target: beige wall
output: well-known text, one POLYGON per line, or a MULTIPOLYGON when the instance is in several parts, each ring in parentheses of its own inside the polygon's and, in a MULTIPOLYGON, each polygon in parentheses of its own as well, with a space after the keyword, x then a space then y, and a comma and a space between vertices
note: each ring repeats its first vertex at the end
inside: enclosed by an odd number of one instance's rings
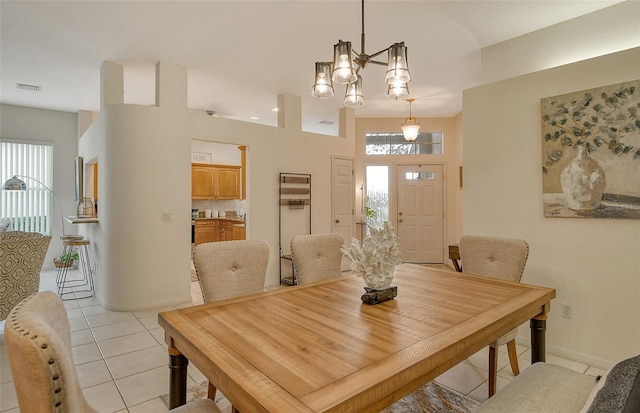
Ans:
MULTIPOLYGON (((444 171, 444 181, 445 233, 443 257, 443 263, 448 261, 447 245, 453 241, 457 241, 461 233, 461 208, 460 203, 462 190, 459 186, 459 167, 461 163, 461 114, 453 118, 418 118, 421 132, 435 132, 442 131, 444 136, 444 146, 443 155, 378 156, 365 156, 365 132, 389 132, 400 131, 400 126, 405 119, 385 118, 360 118, 356 120, 356 160, 355 164, 356 188, 360 188, 363 183, 365 165, 388 165, 390 169, 389 183, 390 187, 390 218, 397 229, 397 190, 396 186, 397 178, 397 166, 404 164, 442 164, 444 171)), ((361 221, 360 207, 361 203, 361 192, 356 189, 356 220, 361 221)))
MULTIPOLYGON (((574 359, 605 366, 614 361, 637 354, 640 347, 640 221, 619 219, 587 219, 545 218, 543 214, 540 98, 638 79, 640 63, 640 47, 589 60, 489 84, 465 91, 463 109, 463 133, 465 182, 463 201, 464 233, 516 237, 528 240, 530 253, 522 282, 554 287, 557 292, 548 321, 547 347, 549 351, 574 359), (559 310, 563 302, 573 306, 573 319, 562 318, 559 310)), ((522 326, 518 339, 528 341, 528 326, 522 326)), ((629 176, 636 184, 640 184, 640 176, 629 176)))
POLYGON ((97 278, 97 294, 102 306, 114 310, 136 310, 190 301, 190 227, 191 213, 190 172, 192 139, 248 146, 247 181, 248 200, 246 204, 248 238, 265 239, 270 244, 270 255, 266 284, 272 286, 279 284, 279 253, 278 224, 279 172, 311 173, 312 177, 312 232, 331 232, 331 155, 353 156, 355 125, 345 125, 346 137, 334 137, 300 132, 301 100, 290 94, 278 97, 283 127, 273 127, 218 118, 185 110, 186 70, 177 65, 158 63, 159 106, 142 106, 121 104, 122 85, 119 81, 123 67, 110 63, 103 65, 103 95, 109 98, 98 117, 80 140, 79 152, 87 159, 99 161, 99 225, 88 228, 88 235, 94 242, 94 255, 99 267, 97 278), (173 212, 174 222, 162 222, 162 212, 173 212))

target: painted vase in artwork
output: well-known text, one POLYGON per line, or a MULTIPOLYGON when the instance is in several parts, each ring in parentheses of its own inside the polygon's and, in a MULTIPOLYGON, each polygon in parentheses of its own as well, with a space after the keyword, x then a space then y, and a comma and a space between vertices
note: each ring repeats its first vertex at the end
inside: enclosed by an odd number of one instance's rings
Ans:
POLYGON ((578 146, 576 156, 565 169, 561 172, 561 186, 569 209, 576 211, 582 211, 586 212, 595 210, 601 204, 605 186, 605 173, 596 160, 591 158, 582 146, 578 146))

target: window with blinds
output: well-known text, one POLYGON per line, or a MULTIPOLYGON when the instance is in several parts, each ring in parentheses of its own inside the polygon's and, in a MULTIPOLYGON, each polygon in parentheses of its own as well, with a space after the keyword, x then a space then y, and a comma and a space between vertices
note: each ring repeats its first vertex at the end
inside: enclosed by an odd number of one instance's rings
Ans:
POLYGON ((11 220, 10 230, 39 232, 47 235, 51 235, 52 194, 42 184, 52 189, 53 147, 49 144, 42 144, 24 143, 0 140, 0 182, 4 183, 16 174, 27 186, 27 191, 2 191, 0 205, 0 218, 11 220))

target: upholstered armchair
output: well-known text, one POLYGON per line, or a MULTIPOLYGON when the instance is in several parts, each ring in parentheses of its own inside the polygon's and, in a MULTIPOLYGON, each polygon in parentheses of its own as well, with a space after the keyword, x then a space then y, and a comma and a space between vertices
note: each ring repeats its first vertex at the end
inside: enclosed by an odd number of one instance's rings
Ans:
POLYGON ((24 298, 39 291, 40 273, 52 237, 36 233, 16 231, 9 231, 0 233, 0 320, 5 320, 11 309, 24 298))
POLYGON ((299 235, 294 237, 291 242, 291 249, 294 266, 299 278, 299 283, 304 284, 331 278, 341 277, 341 271, 342 255, 341 248, 344 243, 343 235, 337 233, 328 233, 324 234, 319 234, 299 235))
MULTIPOLYGON (((529 248, 526 241, 519 239, 491 237, 485 236, 465 235, 460 239, 459 249, 463 272, 487 276, 499 279, 519 282, 522 276, 528 256, 529 248)), ((519 375, 515 338, 517 334, 517 328, 496 340, 489 348, 489 398, 496 393, 497 373, 497 348, 503 344, 507 344, 508 355, 513 375, 519 375)))

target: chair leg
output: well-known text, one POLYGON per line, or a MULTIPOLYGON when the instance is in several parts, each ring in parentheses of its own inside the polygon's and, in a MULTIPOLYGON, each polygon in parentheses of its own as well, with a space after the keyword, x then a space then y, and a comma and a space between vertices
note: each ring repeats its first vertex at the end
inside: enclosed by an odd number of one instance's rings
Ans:
POLYGON ((489 387, 488 398, 492 397, 496 393, 497 373, 497 348, 490 345, 489 350, 489 376, 488 383, 489 387))
POLYGON ((515 376, 519 375, 519 373, 520 373, 518 364, 516 346, 515 339, 508 341, 507 346, 509 359, 512 371, 515 376))
POLYGON ((213 400, 211 401, 215 401, 216 391, 217 393, 217 389, 210 381, 208 384, 208 393, 207 398, 213 400))

